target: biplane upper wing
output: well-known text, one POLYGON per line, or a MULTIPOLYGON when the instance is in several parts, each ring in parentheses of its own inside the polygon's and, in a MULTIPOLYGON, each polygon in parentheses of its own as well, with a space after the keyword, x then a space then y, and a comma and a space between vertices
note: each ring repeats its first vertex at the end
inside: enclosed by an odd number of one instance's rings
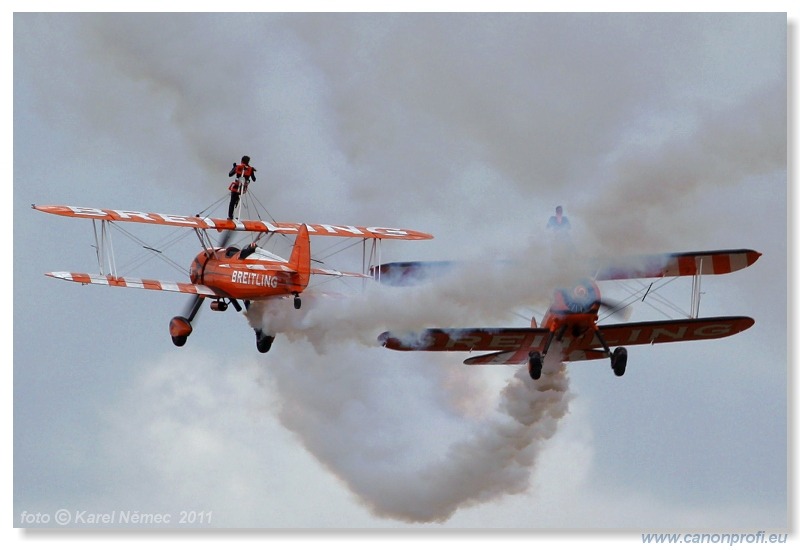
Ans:
POLYGON ((614 280, 640 278, 652 278, 720 274, 730 273, 748 267, 757 261, 761 253, 748 249, 705 251, 635 256, 616 258, 607 262, 604 266, 596 268, 595 280, 614 280))
MULTIPOLYGON (((587 272, 594 273, 594 280, 611 280, 721 274, 731 273, 749 266, 757 261, 761 253, 748 249, 724 250, 674 253, 633 256, 603 260, 593 260, 587 263, 587 272)), ((382 264, 372 268, 373 277, 386 284, 400 286, 417 284, 426 280, 445 275, 458 266, 466 263, 454 261, 407 261, 382 264)), ((516 263, 512 261, 504 261, 501 263, 512 268, 516 263)))
POLYGON ((151 290, 175 292, 198 295, 208 297, 222 297, 210 287, 199 284, 174 282, 107 275, 67 272, 53 272, 45 274, 51 277, 83 284, 97 284, 115 287, 137 288, 151 290))
MULTIPOLYGON (((429 329, 419 332, 386 332, 380 335, 379 340, 387 348, 404 351, 494 351, 495 353, 468 358, 464 364, 521 364, 528 360, 531 351, 543 351, 550 331, 545 328, 454 328, 450 329, 429 329)), ((601 326, 597 327, 610 346, 651 344, 722 338, 736 334, 753 326, 754 320, 748 317, 710 317, 708 318, 640 322, 601 326)), ((576 338, 565 337, 562 343, 562 361, 574 361, 607 358, 597 337, 592 331, 576 338)))
POLYGON ((414 230, 382 227, 367 227, 347 225, 311 224, 272 222, 261 220, 233 220, 195 216, 172 215, 125 210, 102 209, 89 207, 32 205, 34 209, 47 213, 64 216, 116 222, 131 222, 205 229, 282 233, 291 234, 297 233, 301 225, 306 225, 311 236, 329 236, 359 238, 410 240, 420 240, 433 239, 432 235, 414 230))

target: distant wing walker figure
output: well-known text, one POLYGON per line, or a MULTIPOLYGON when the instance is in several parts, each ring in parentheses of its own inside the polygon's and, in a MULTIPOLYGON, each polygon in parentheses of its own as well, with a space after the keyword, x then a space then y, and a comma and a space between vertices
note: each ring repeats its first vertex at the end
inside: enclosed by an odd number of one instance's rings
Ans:
MULTIPOLYGON (((530 328, 432 328, 417 332, 385 332, 378 337, 383 346, 393 350, 452 351, 469 352, 490 350, 494 353, 467 358, 464 363, 470 365, 503 364, 521 364, 527 362, 531 378, 537 379, 541 376, 544 358, 556 350, 559 361, 573 361, 609 359, 614 375, 621 376, 625 373, 627 361, 626 346, 722 338, 734 335, 751 327, 755 321, 747 316, 699 318, 700 275, 731 273, 752 265, 762 254, 752 250, 721 250, 717 251, 679 253, 629 258, 616 262, 614 266, 596 270, 594 278, 577 282, 573 286, 556 290, 552 303, 538 327, 534 318, 530 328), (693 276, 692 311, 689 318, 671 320, 602 325, 598 324, 600 306, 605 305, 595 281, 628 279, 674 277, 693 276)), ((410 262, 396 263, 398 274, 393 277, 395 264, 383 264, 373 271, 382 273, 383 280, 395 284, 403 284, 403 273, 424 274, 424 261, 413 270, 410 262)), ((653 284, 641 291, 646 296, 653 284)))
MULTIPOLYGON (((192 322, 206 297, 211 300, 211 310, 226 311, 229 305, 242 312, 241 300, 248 309, 251 302, 292 297, 295 309, 301 308, 300 294, 307 288, 311 275, 369 278, 366 274, 311 267, 310 236, 330 236, 363 239, 364 255, 368 255, 367 240, 372 240, 371 258, 361 260, 364 265, 378 255, 378 244, 385 239, 416 240, 433 238, 429 234, 410 230, 393 228, 269 222, 262 220, 227 220, 194 216, 182 216, 134 211, 65 206, 33 206, 34 210, 69 217, 92 219, 94 225, 99 274, 64 272, 46 273, 51 277, 81 283, 184 293, 195 295, 185 315, 173 317, 169 324, 170 335, 175 346, 183 346, 192 331, 192 322), (189 282, 175 282, 119 276, 116 272, 116 264, 110 244, 110 229, 118 222, 131 222, 189 228, 195 231, 203 247, 189 267, 189 282), (226 244, 234 231, 247 231, 260 234, 277 233, 296 235, 289 259, 284 259, 252 243, 242 249, 226 244), (227 231, 219 245, 212 244, 208 230, 227 231)), ((257 348, 263 354, 270 349, 275 336, 255 328, 257 348)))
POLYGON ((546 227, 558 235, 564 235, 568 233, 571 228, 570 223, 567 217, 563 215, 563 210, 562 206, 556 206, 555 215, 550 217, 546 227))

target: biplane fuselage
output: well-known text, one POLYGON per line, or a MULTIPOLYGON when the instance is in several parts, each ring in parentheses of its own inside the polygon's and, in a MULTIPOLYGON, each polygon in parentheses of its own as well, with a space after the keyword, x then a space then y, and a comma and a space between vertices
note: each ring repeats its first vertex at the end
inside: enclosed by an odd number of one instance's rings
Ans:
POLYGON ((299 273, 286 271, 281 264, 257 259, 239 259, 240 249, 231 250, 222 248, 208 253, 202 252, 197 255, 190 268, 190 280, 195 284, 204 285, 212 289, 221 297, 243 300, 258 300, 278 296, 300 293, 307 287, 307 277, 302 277, 299 273))

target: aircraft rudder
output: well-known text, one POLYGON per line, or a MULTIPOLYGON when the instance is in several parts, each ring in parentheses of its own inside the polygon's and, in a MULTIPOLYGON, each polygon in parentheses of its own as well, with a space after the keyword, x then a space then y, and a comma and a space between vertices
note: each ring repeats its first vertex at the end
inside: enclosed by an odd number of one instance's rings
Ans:
POLYGON ((296 272, 295 281, 299 286, 305 288, 309 282, 311 270, 310 239, 307 224, 302 224, 299 228, 289 261, 289 267, 296 272))

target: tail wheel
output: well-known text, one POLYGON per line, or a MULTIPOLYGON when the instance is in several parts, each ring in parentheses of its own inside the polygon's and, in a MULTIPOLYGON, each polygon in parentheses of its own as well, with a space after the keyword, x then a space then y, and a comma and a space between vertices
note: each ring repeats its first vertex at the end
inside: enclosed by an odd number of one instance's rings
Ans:
POLYGON ((180 337, 172 337, 172 341, 174 345, 178 347, 181 347, 186 344, 187 338, 186 336, 182 336, 180 337))
POLYGON ((541 377, 543 364, 543 359, 541 353, 535 351, 529 353, 529 362, 528 366, 530 375, 533 380, 537 380, 541 377))
POLYGON ((302 302, 300 297, 299 294, 295 294, 294 297, 294 308, 298 310, 302 307, 301 306, 302 302))
POLYGON ((627 351, 625 347, 620 347, 615 349, 611 356, 611 363, 612 369, 615 375, 619 377, 623 376, 625 374, 627 362, 627 351))
POLYGON ((222 300, 216 300, 212 302, 211 303, 210 308, 215 311, 226 311, 228 307, 228 304, 222 300))

